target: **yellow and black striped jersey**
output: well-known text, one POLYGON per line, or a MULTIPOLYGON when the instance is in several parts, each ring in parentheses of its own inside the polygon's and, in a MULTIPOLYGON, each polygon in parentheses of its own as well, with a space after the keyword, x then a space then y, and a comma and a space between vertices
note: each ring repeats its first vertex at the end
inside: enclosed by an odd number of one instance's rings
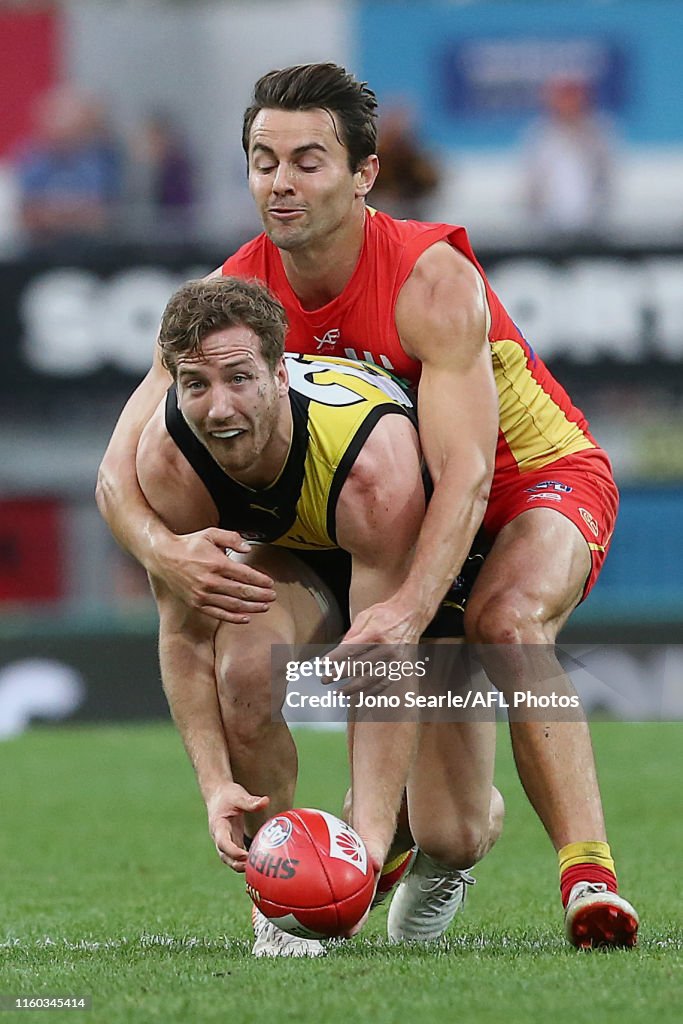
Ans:
POLYGON ((382 416, 389 414, 407 415, 416 423, 413 401, 409 394, 389 373, 376 365, 340 358, 319 358, 300 354, 284 356, 290 380, 289 395, 293 424, 291 447, 285 465, 277 479, 267 488, 254 490, 231 479, 218 465, 187 425, 178 408, 175 384, 168 391, 165 409, 165 422, 169 434, 207 488, 218 510, 221 528, 237 531, 247 539, 270 543, 301 551, 326 550, 337 548, 335 515, 338 497, 349 472, 371 431, 382 416))

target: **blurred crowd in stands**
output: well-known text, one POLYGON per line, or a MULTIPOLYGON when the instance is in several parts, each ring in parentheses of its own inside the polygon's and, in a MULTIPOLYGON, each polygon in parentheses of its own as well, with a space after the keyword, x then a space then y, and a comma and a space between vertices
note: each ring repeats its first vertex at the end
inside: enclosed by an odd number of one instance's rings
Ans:
MULTIPOLYGON (((547 82, 540 94, 540 113, 530 123, 519 143, 521 170, 519 201, 526 213, 529 238, 544 243, 572 244, 583 241, 599 242, 608 235, 609 216, 615 189, 615 170, 617 162, 617 131, 610 118, 596 107, 587 84, 578 78, 558 77, 547 82)), ((379 143, 380 175, 371 195, 371 203, 397 217, 429 220, 443 218, 433 200, 437 196, 443 175, 438 158, 426 148, 420 139, 415 117, 408 102, 386 106, 380 122, 379 143)))
POLYGON ((105 107, 97 100, 65 85, 44 94, 35 105, 31 134, 18 148, 13 160, 17 190, 20 226, 25 240, 31 247, 71 247, 98 240, 106 241, 125 237, 181 239, 192 227, 193 208, 197 198, 195 162, 183 134, 168 113, 152 109, 130 138, 125 141, 112 127, 105 107))
POLYGON ((540 234, 560 241, 599 240, 605 233, 614 192, 617 144, 615 127, 607 116, 595 108, 588 87, 580 79, 558 78, 547 82, 542 92, 544 112, 530 126, 524 142, 523 157, 524 200, 533 229, 540 234))
MULTIPOLYGON (((104 104, 65 84, 41 96, 35 107, 30 132, 13 155, 12 164, 22 241, 31 248, 70 248, 99 241, 196 241, 201 168, 182 127, 167 110, 151 110, 127 138, 114 129, 104 104)), ((602 112, 595 109, 586 85, 579 80, 557 79, 547 83, 541 96, 543 110, 518 143, 522 170, 520 202, 528 218, 529 236, 539 241, 599 240, 605 232, 613 191, 617 144, 614 126, 602 112)), ((449 219, 438 207, 438 196, 443 177, 442 160, 422 142, 417 119, 408 99, 385 104, 379 128, 380 175, 370 203, 400 218, 449 219)))

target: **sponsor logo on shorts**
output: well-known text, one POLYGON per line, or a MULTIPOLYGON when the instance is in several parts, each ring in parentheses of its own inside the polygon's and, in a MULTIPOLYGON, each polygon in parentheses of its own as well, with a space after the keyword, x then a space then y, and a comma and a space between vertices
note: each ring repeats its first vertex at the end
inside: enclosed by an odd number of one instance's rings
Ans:
POLYGON ((583 507, 579 507, 578 511, 590 530, 596 538, 599 536, 599 525, 591 513, 583 507))
POLYGON ((272 849, 282 846, 291 837, 293 826, 291 820, 286 817, 275 817, 264 826, 259 836, 259 846, 263 848, 272 849))
POLYGON ((563 501, 562 495, 552 492, 545 492, 541 493, 537 493, 533 494, 527 499, 527 503, 541 499, 559 502, 563 501))
POLYGON ((564 493, 571 493, 573 489, 570 485, 557 481, 548 480, 536 484, 526 488, 526 492, 547 491, 560 491, 564 493))

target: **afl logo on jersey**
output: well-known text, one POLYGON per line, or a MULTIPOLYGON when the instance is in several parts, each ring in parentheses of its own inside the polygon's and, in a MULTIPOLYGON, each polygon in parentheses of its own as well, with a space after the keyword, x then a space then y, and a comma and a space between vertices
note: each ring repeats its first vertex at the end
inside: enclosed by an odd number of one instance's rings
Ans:
POLYGON ((320 352, 326 346, 331 346, 333 349, 340 338, 340 329, 336 328, 328 330, 321 339, 314 335, 314 339, 317 344, 317 351, 320 352))

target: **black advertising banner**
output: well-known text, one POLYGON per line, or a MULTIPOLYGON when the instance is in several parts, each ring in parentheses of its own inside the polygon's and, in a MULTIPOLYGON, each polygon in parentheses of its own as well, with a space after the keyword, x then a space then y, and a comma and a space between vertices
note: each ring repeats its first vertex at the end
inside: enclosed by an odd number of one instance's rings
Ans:
POLYGON ((48 415, 64 401, 85 404, 106 397, 124 398, 148 370, 160 315, 170 294, 187 278, 203 276, 219 263, 188 249, 159 252, 99 247, 91 253, 57 259, 39 258, 0 263, 0 351, 4 365, 0 389, 3 415, 36 412, 36 402, 44 403, 48 415))
MULTIPOLYGON (((110 625, 58 624, 52 629, 28 629, 3 636, 0 657, 0 740, 18 734, 34 722, 121 722, 170 718, 161 684, 154 627, 136 630, 110 625)), ((301 648, 279 668, 272 685, 275 714, 282 703, 286 718, 293 723, 343 722, 349 707, 363 706, 387 720, 381 709, 397 709, 399 718, 417 709, 425 720, 434 720, 434 708, 451 720, 510 714, 513 698, 473 696, 475 689, 491 690, 485 678, 473 674, 464 688, 453 666, 476 667, 470 648, 457 644, 440 648, 416 649, 414 664, 406 660, 406 648, 401 648, 401 680, 407 681, 409 693, 422 693, 422 698, 387 699, 391 692, 381 666, 393 671, 394 660, 375 664, 376 685, 350 686, 356 663, 343 666, 344 678, 331 686, 322 686, 312 653, 316 649, 323 659, 329 648, 301 648), (439 659, 445 659, 446 676, 439 677, 439 659), (455 696, 457 679, 460 696, 455 696)), ((632 643, 623 629, 602 629, 600 642, 577 641, 577 630, 566 630, 556 652, 588 715, 615 720, 646 721, 683 719, 683 692, 680 685, 683 662, 681 630, 670 627, 650 630, 651 641, 659 634, 660 642, 632 643)), ((560 697, 560 679, 553 674, 536 692, 546 692, 549 699, 534 701, 525 689, 520 692, 516 714, 553 710, 557 720, 570 720, 578 705, 575 698, 560 697)), ((519 649, 533 661, 545 653, 540 646, 519 649)), ((486 653, 484 648, 475 654, 480 660, 486 653)), ((372 664, 363 659, 364 673, 372 664)), ((274 659, 281 650, 273 646, 274 659)))
MULTIPOLYGON (((0 393, 3 415, 35 410, 37 401, 46 403, 48 412, 63 401, 92 402, 102 398, 124 399, 148 369, 159 317, 170 294, 183 281, 214 270, 234 247, 227 244, 224 253, 178 248, 166 250, 98 249, 87 256, 61 260, 31 259, 0 263, 0 349, 3 359, 0 393)), ((532 345, 566 385, 581 392, 610 382, 639 384, 644 381, 677 388, 683 380, 683 251, 612 250, 563 252, 479 252, 480 259, 503 302, 532 345)))
POLYGON ((2 631, 0 661, 0 738, 22 731, 29 721, 122 721, 168 717, 168 711, 160 680, 155 629, 143 630, 117 629, 109 625, 85 627, 57 622, 53 629, 39 627, 2 631))

